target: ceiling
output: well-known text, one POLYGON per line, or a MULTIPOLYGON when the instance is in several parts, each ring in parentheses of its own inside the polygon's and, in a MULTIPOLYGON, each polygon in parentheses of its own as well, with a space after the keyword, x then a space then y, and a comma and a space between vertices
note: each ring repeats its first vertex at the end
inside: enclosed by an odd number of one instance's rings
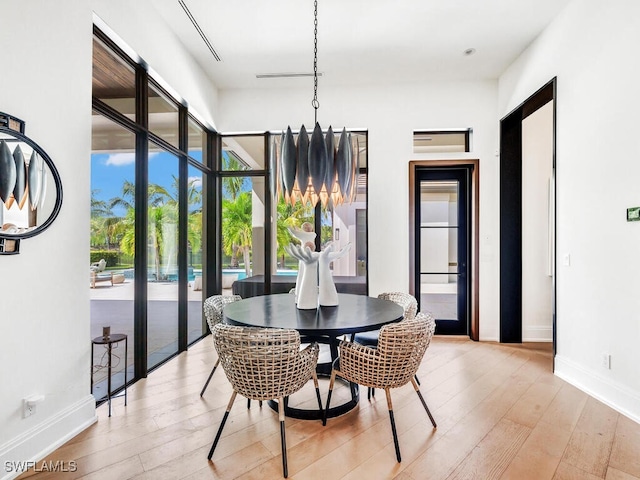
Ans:
MULTIPOLYGON (((318 70, 322 75, 318 85, 358 85, 439 80, 461 80, 496 79, 571 0, 318 0, 318 70), (476 49, 473 55, 464 55, 466 49, 476 49)), ((148 0, 156 8, 187 49, 219 88, 276 88, 312 85, 311 78, 275 78, 257 79, 256 74, 313 73, 313 0, 148 0), (185 6, 221 60, 216 59, 185 11, 185 6)))

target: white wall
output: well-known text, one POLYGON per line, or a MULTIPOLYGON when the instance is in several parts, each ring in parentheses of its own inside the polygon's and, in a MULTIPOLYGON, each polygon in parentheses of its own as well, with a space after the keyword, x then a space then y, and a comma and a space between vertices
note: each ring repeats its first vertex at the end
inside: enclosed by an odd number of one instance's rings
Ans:
POLYGON ((561 260, 557 267, 557 343, 556 374, 640 422, 640 348, 640 294, 640 257, 636 254, 640 239, 640 223, 626 223, 626 208, 640 205, 640 192, 637 172, 640 146, 637 140, 637 113, 640 109, 638 90, 640 63, 636 48, 640 41, 640 3, 635 0, 619 0, 608 2, 593 0, 577 0, 570 4, 544 33, 502 76, 499 83, 499 115, 505 115, 551 78, 557 75, 557 259, 570 255, 570 266, 564 266, 561 260), (611 370, 601 366, 602 353, 611 354, 611 370))
POLYGON ((335 208, 333 219, 334 239, 334 251, 339 251, 351 243, 349 251, 343 256, 333 261, 333 275, 338 276, 356 276, 358 268, 356 250, 357 234, 357 211, 367 208, 365 202, 356 198, 353 203, 340 205, 335 208), (336 230, 339 230, 339 239, 335 240, 336 236, 336 230))
MULTIPOLYGON (((334 128, 367 128, 369 133, 368 179, 369 191, 369 275, 371 296, 386 291, 408 291, 409 273, 408 161, 432 158, 480 158, 480 339, 495 340, 499 338, 497 245, 498 231, 498 160, 495 154, 498 143, 497 86, 495 81, 471 82, 444 82, 413 84, 324 88, 320 78, 318 95, 321 106, 318 112, 319 123, 327 129, 330 122, 334 128), (416 129, 435 129, 473 127, 473 152, 465 154, 412 154, 412 132, 416 129)), ((282 130, 288 125, 297 128, 304 122, 308 127, 313 121, 313 109, 310 105, 313 92, 311 83, 301 80, 301 89, 271 90, 220 90, 220 131, 282 130)))
POLYGON ((522 341, 547 342, 552 341, 552 292, 553 286, 550 265, 550 257, 553 251, 549 243, 550 225, 553 220, 549 215, 549 206, 552 201, 549 197, 550 181, 552 176, 553 156, 553 102, 550 102, 523 120, 522 125, 522 295, 522 341))
MULTIPOLYGON (((90 393, 90 318, 88 281, 89 247, 91 119, 92 33, 93 16, 91 4, 83 0, 56 2, 45 0, 24 0, 19 2, 2 0, 0 20, 0 62, 3 66, 0 81, 0 109, 26 121, 26 134, 48 153, 60 173, 64 191, 62 209, 56 221, 43 234, 22 241, 20 255, 0 256, 0 366, 0 478, 11 478, 15 473, 5 471, 5 462, 41 459, 46 454, 95 421, 95 402, 90 393), (22 399, 33 394, 43 394, 45 398, 33 416, 22 419, 22 399)), ((212 119, 217 92, 185 54, 176 39, 163 33, 166 29, 159 19, 132 2, 110 1, 93 2, 96 7, 126 41, 135 46, 156 71, 197 108, 204 119, 212 119), (143 26, 140 35, 134 34, 134 28, 143 26)))
POLYGON ((0 340, 0 362, 2 374, 0 385, 0 475, 5 474, 5 460, 33 460, 50 449, 52 442, 62 442, 95 420, 95 403, 89 391, 90 344, 89 339, 89 304, 87 284, 89 209, 85 207, 89 204, 89 171, 91 92, 91 11, 79 0, 61 3, 42 0, 30 0, 25 2, 3 2, 0 18, 0 62, 3 66, 0 93, 0 109, 26 121, 26 134, 48 153, 60 173, 64 191, 63 204, 58 219, 41 235, 22 241, 20 255, 0 257, 0 340), (33 394, 41 394, 46 397, 31 417, 22 419, 22 399, 33 394))

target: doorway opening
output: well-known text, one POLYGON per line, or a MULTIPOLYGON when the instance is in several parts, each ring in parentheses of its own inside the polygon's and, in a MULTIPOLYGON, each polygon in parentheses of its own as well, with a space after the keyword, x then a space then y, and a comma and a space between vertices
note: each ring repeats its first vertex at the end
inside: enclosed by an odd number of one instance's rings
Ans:
POLYGON ((500 343, 520 343, 524 341, 552 341, 555 349, 556 301, 555 274, 556 257, 555 250, 555 180, 556 158, 555 152, 556 120, 556 78, 554 78, 501 120, 500 155, 500 343), (538 151, 541 144, 547 145, 543 152, 538 151))

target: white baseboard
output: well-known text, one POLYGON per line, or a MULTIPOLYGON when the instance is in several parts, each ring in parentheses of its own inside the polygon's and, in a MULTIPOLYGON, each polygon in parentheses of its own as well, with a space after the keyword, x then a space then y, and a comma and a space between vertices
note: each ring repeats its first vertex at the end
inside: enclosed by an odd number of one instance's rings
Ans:
POLYGON ((522 338, 523 342, 553 342, 553 333, 552 326, 523 326, 522 338))
POLYGON ((17 462, 27 463, 40 461, 59 447, 97 421, 94 395, 87 395, 86 397, 6 443, 0 446, 0 480, 8 480, 18 477, 22 472, 16 470, 17 462))
POLYGON ((558 355, 555 358, 555 374, 560 378, 564 380, 590 395, 622 414, 640 424, 640 392, 634 391, 623 385, 597 374, 597 373, 586 369, 582 366, 571 360, 558 355))

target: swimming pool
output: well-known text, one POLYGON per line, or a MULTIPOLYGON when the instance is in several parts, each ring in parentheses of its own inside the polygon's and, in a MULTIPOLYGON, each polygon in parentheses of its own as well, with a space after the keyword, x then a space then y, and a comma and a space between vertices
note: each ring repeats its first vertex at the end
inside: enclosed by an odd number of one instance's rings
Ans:
MULTIPOLYGON (((226 268, 222 270, 223 276, 237 276, 232 280, 241 280, 247 277, 246 273, 244 269, 236 269, 226 268)), ((194 269, 190 267, 188 270, 188 282, 194 281, 197 276, 202 276, 202 269, 194 269)), ((297 270, 277 270, 276 275, 296 276, 298 272, 297 270)), ((127 279, 133 279, 134 272, 133 268, 123 271, 127 279)), ((177 273, 171 273, 167 275, 167 281, 177 281, 178 277, 177 273)), ((153 280, 152 276, 149 280, 153 280)))

